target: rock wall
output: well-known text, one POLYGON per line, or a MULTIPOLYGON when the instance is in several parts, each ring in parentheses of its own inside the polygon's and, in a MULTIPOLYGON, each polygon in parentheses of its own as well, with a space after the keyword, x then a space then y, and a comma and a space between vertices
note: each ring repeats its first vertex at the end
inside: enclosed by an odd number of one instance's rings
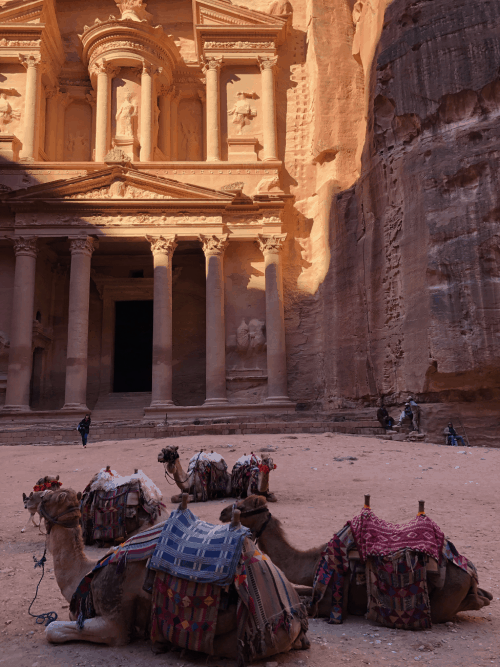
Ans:
POLYGON ((424 401, 488 400, 500 396, 500 33, 500 1, 396 0, 386 9, 384 25, 370 76, 368 123, 359 179, 349 188, 332 194, 328 230, 331 257, 327 274, 319 289, 323 302, 325 341, 325 408, 382 395, 398 401, 408 392, 414 392, 424 401))

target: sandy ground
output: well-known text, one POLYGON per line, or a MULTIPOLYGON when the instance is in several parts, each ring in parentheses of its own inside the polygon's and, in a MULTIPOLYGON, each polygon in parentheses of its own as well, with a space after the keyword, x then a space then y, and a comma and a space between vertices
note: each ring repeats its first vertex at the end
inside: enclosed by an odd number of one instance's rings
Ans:
MULTIPOLYGON (((371 493, 373 509, 384 519, 403 523, 416 515, 418 499, 426 500, 426 510, 465 555, 478 566, 480 585, 493 593, 493 604, 480 611, 460 614, 453 626, 440 625, 427 632, 393 631, 351 616, 342 626, 331 626, 324 620, 310 621, 311 650, 279 655, 266 664, 270 667, 279 665, 311 667, 346 664, 357 666, 397 666, 413 664, 455 667, 478 665, 500 665, 500 543, 497 509, 500 450, 451 448, 437 445, 392 442, 371 438, 331 434, 303 434, 299 435, 207 436, 162 440, 89 443, 86 451, 80 446, 35 446, 1 447, 0 456, 3 483, 0 488, 1 525, 0 542, 0 664, 15 667, 131 666, 162 665, 173 667, 207 664, 206 657, 192 653, 154 656, 145 641, 118 649, 81 643, 56 646, 46 643, 43 630, 26 614, 41 572, 33 569, 33 556, 42 557, 45 538, 32 526, 20 533, 28 515, 22 504, 22 491, 29 492, 39 475, 60 474, 63 484, 81 491, 96 470, 108 464, 122 474, 130 474, 135 466, 144 470, 164 492, 168 508, 173 490, 164 478, 162 465, 157 463, 157 452, 166 444, 179 444, 182 463, 202 447, 222 452, 230 467, 240 455, 269 445, 278 448, 274 458, 277 468, 270 481, 278 500, 271 510, 283 523, 292 543, 303 549, 328 540, 336 530, 361 509, 364 493, 371 493), (335 462, 334 457, 355 456, 357 461, 335 462)), ((60 620, 68 619, 68 606, 57 588, 50 559, 33 612, 57 611, 60 620)), ((190 506, 201 518, 217 523, 220 510, 229 501, 216 501, 190 506)), ((231 661, 209 658, 209 666, 233 667, 231 661)), ((89 556, 95 558, 103 550, 89 549, 89 556)))

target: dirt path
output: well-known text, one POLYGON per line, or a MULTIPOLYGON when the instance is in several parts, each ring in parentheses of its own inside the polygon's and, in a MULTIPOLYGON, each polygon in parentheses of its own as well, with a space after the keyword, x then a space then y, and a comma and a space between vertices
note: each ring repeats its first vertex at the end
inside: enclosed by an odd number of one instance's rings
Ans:
MULTIPOLYGON (((0 456, 3 483, 0 489, 1 524, 0 545, 0 664, 15 667, 131 666, 161 665, 176 667, 207 664, 205 657, 175 652, 154 657, 146 642, 116 649, 80 643, 57 646, 47 645, 42 628, 26 614, 41 572, 33 569, 33 556, 41 557, 45 539, 31 526, 21 533, 29 515, 22 506, 22 492, 29 492, 40 475, 59 474, 64 485, 81 491, 97 470, 108 464, 122 474, 129 474, 138 466, 161 487, 170 510, 170 495, 177 490, 164 480, 162 465, 156 462, 158 451, 166 444, 179 444, 183 465, 201 447, 223 454, 230 467, 241 455, 268 445, 278 448, 274 458, 277 468, 270 481, 278 500, 271 510, 283 522, 292 543, 304 549, 325 541, 362 507, 364 493, 371 493, 373 510, 386 520, 405 522, 416 515, 418 499, 426 500, 426 510, 465 555, 478 566, 480 585, 493 593, 492 605, 478 612, 463 613, 454 626, 436 626, 429 632, 388 631, 361 618, 350 617, 342 626, 330 626, 323 620, 310 621, 311 651, 280 655, 268 664, 304 667, 324 667, 343 664, 397 667, 414 663, 444 667, 469 667, 473 665, 500 665, 500 538, 498 528, 498 478, 500 450, 470 449, 383 441, 373 438, 329 434, 299 435, 208 436, 162 440, 89 443, 89 447, 51 446, 1 447, 0 456), (356 456, 357 461, 334 461, 345 456, 356 456)), ((68 606, 56 586, 50 556, 34 612, 56 611, 62 621, 68 617, 68 606)), ((228 501, 215 501, 190 507, 203 519, 218 523, 219 512, 228 501)), ((232 667, 232 662, 211 658, 208 664, 232 667)), ((89 556, 94 557, 103 551, 89 548, 89 556)))

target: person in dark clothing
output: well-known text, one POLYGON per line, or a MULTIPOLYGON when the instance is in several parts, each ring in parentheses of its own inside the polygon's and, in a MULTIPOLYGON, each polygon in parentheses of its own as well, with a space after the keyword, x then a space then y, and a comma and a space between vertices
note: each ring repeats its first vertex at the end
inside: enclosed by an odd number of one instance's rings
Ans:
POLYGON ((449 422, 447 427, 444 431, 444 435, 446 436, 446 444, 452 446, 458 446, 458 440, 462 441, 461 442, 462 446, 466 446, 464 442, 463 437, 458 435, 451 422, 449 422))
POLYGON ((394 420, 389 414, 382 402, 377 412, 377 419, 382 427, 387 430, 391 430, 394 424, 394 420))
POLYGON ((77 429, 80 433, 82 440, 83 447, 85 448, 87 444, 87 439, 89 434, 89 430, 91 422, 90 414, 86 414, 83 420, 79 424, 77 429))

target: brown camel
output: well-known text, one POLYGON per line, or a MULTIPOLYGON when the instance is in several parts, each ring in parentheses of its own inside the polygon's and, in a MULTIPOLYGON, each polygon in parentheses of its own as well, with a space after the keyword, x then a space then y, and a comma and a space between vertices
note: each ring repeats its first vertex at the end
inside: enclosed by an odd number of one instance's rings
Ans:
POLYGON ((40 529, 41 523, 41 516, 39 512, 39 506, 43 497, 52 491, 46 490, 45 491, 31 492, 29 496, 23 493, 23 498, 24 508, 29 511, 29 517, 26 524, 21 531, 23 534, 31 521, 34 526, 39 528, 39 532, 43 534, 40 529), (35 516, 38 512, 39 516, 39 523, 37 524, 35 520, 35 516))
MULTIPOLYGON (((128 644, 134 637, 147 638, 151 617, 151 594, 142 589, 147 572, 146 561, 127 562, 124 569, 119 572, 116 565, 109 564, 97 572, 92 580, 91 587, 96 616, 85 620, 83 629, 78 629, 76 620, 70 611, 70 621, 54 621, 46 629, 46 638, 53 643, 62 643, 73 640, 100 643, 114 646, 128 644)), ((47 542, 48 549, 53 556, 55 577, 63 596, 69 603, 83 577, 97 565, 85 555, 80 522, 80 507, 81 494, 69 489, 61 489, 46 496, 41 503, 41 513, 45 520, 48 535, 47 542)), ((214 655, 233 659, 238 658, 236 628, 236 604, 232 603, 226 610, 219 611, 214 642, 214 655)), ((267 648, 265 655, 258 655, 260 659, 294 648, 309 648, 307 636, 302 630, 298 619, 293 619, 290 635, 284 628, 280 628, 275 636, 276 644, 267 648)), ((169 646, 159 645, 153 647, 156 653, 168 650, 169 646)))
MULTIPOLYGON (((288 542, 279 520, 272 516, 267 507, 266 498, 253 495, 236 503, 235 508, 241 511, 240 522, 251 530, 258 545, 276 564, 292 583, 312 587, 314 577, 321 555, 327 544, 305 551, 297 550, 288 542)), ((448 560, 444 573, 444 583, 439 581, 440 575, 428 575, 428 587, 431 606, 431 618, 433 623, 450 621, 458 612, 476 610, 489 605, 493 597, 488 591, 478 588, 477 583, 471 576, 448 560)), ((349 586, 349 600, 348 611, 355 615, 365 615, 367 607, 366 586, 357 586, 354 577, 349 586)), ((318 605, 318 616, 329 616, 331 604, 325 596, 318 605)), ((231 520, 234 505, 230 505, 221 511, 220 520, 225 523, 231 520)), ((301 589, 299 593, 311 596, 312 590, 301 589)))
MULTIPOLYGON (((162 449, 158 456, 158 461, 164 464, 166 477, 171 476, 177 485, 181 493, 172 496, 171 503, 179 503, 183 492, 190 493, 189 502, 193 502, 210 499, 217 497, 246 497, 250 491, 249 487, 251 482, 250 477, 246 477, 243 482, 243 487, 235 488, 234 484, 236 463, 230 476, 225 469, 225 463, 221 456, 223 464, 220 465, 219 482, 211 488, 210 481, 205 487, 194 465, 190 472, 185 472, 180 461, 178 450, 179 446, 169 446, 162 449)), ((276 497, 269 490, 269 474, 275 467, 272 458, 265 455, 260 461, 257 485, 257 492, 261 495, 266 497, 268 502, 276 502, 276 497)))

